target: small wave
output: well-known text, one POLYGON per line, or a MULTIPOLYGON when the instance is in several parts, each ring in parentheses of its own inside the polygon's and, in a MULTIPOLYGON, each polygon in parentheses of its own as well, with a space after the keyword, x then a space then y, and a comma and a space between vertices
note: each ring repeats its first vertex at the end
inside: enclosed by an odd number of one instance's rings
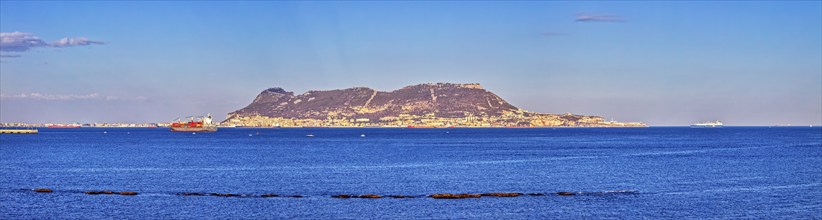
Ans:
POLYGON ((608 190, 610 191, 606 191, 586 192, 579 192, 576 194, 581 195, 593 195, 597 196, 606 195, 632 195, 641 193, 637 190, 608 190))
POLYGON ((83 168, 54 169, 44 170, 41 172, 150 172, 183 171, 272 171, 285 170, 308 169, 352 170, 373 170, 403 168, 447 167, 452 166, 481 165, 507 164, 570 160, 585 159, 596 159, 614 157, 653 156, 692 154, 704 153, 716 151, 744 150, 765 148, 784 147, 806 146, 818 144, 819 143, 802 143, 804 144, 784 145, 776 145, 749 147, 731 148, 719 148, 692 150, 635 153, 618 155, 604 155, 560 156, 522 159, 484 160, 472 161, 460 161, 442 162, 420 163, 389 164, 381 165, 336 165, 314 166, 270 166, 248 167, 185 167, 175 168, 141 167, 83 168))
POLYGON ((376 165, 339 165, 317 166, 270 166, 248 167, 193 167, 171 168, 147 167, 142 167, 126 168, 122 167, 102 168, 79 168, 57 169, 44 170, 44 172, 130 172, 136 171, 141 172, 189 171, 271 171, 284 170, 307 169, 321 169, 342 170, 346 169, 357 170, 373 170, 399 168, 413 168, 436 167, 461 166, 468 165, 500 164, 519 163, 524 163, 581 159, 592 159, 606 157, 604 156, 567 156, 565 157, 554 157, 523 159, 498 160, 463 161, 459 162, 416 163, 376 165))
POLYGON ((765 179, 769 179, 769 177, 761 176, 756 176, 754 177, 742 177, 734 178, 720 179, 716 179, 697 181, 676 181, 677 184, 698 184, 713 183, 732 182, 741 181, 754 180, 765 179))
POLYGON ((747 147, 725 148, 716 148, 693 150, 667 151, 657 152, 648 152, 638 153, 624 154, 619 156, 649 156, 670 155, 674 155, 703 153, 719 151, 749 150, 754 149, 770 148, 785 147, 790 147, 813 146, 820 145, 820 143, 804 143, 802 144, 778 145, 771 145, 761 146, 747 147))
POLYGON ((676 195, 687 194, 710 193, 734 192, 755 191, 764 191, 784 189, 802 188, 809 187, 813 187, 822 186, 822 183, 809 183, 805 184, 780 185, 772 186, 748 187, 739 187, 716 189, 711 189, 691 191, 673 192, 662 193, 665 194, 669 194, 676 195))

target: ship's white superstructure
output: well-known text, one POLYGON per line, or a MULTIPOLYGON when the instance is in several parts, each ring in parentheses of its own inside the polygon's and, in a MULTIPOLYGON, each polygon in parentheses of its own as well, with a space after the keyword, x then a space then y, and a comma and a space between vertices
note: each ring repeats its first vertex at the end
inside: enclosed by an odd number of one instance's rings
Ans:
POLYGON ((713 122, 702 122, 693 124, 689 127, 696 128, 716 128, 723 127, 723 123, 719 121, 715 121, 713 122))

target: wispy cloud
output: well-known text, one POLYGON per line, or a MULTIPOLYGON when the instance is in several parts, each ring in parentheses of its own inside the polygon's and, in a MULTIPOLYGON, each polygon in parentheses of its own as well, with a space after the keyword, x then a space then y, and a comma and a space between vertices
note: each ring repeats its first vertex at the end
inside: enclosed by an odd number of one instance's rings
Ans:
MULTIPOLYGON (((43 47, 62 47, 83 46, 87 46, 95 44, 105 44, 101 41, 90 40, 84 37, 68 38, 68 37, 49 43, 35 35, 31 33, 22 32, 16 31, 18 32, 0 32, 0 51, 7 52, 24 52, 34 48, 43 47)), ((10 57, 6 53, 3 57, 10 57)), ((19 58, 19 55, 15 56, 19 58)))
POLYGON ((29 50, 31 48, 48 46, 48 43, 42 40, 38 37, 30 33, 18 32, 0 32, 0 51, 9 51, 20 52, 29 50))
POLYGON ((98 93, 80 94, 54 94, 32 93, 22 93, 20 94, 0 94, 0 100, 47 100, 51 101, 86 100, 93 100, 116 101, 143 101, 148 99, 143 96, 132 97, 128 98, 123 98, 115 96, 103 96, 98 93))
POLYGON ((30 93, 26 94, 25 92, 20 94, 8 95, 4 94, 0 94, 0 99, 6 99, 4 100, 13 99, 22 99, 45 100, 74 100, 93 99, 97 99, 101 96, 97 93, 92 93, 83 95, 71 94, 52 94, 30 93))
POLYGON ((85 46, 95 44, 104 44, 103 42, 90 40, 84 37, 81 37, 77 38, 63 38, 59 40, 52 43, 51 45, 55 47, 61 47, 80 46, 85 46))
POLYGON ((607 14, 603 14, 583 13, 577 13, 575 19, 575 21, 580 22, 623 22, 626 20, 622 17, 617 15, 607 14))

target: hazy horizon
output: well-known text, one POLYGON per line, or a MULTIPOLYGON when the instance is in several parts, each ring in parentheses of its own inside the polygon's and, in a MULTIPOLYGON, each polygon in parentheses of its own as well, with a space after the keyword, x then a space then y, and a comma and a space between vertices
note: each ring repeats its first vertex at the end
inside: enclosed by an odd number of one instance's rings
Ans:
POLYGON ((533 112, 596 115, 619 121, 642 121, 652 126, 687 125, 695 122, 720 120, 729 125, 822 125, 822 2, 350 2, 33 2, 1 1, 0 10, 0 122, 52 123, 153 122, 169 121, 180 116, 212 114, 221 121, 227 113, 248 105, 260 91, 276 86, 299 94, 306 91, 367 87, 385 92, 420 83, 479 83, 513 105, 533 112))

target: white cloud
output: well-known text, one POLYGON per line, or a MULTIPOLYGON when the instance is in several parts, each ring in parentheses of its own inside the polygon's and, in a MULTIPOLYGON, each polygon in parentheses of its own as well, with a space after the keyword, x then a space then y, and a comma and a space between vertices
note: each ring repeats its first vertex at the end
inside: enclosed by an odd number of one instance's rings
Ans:
POLYGON ((0 94, 0 99, 22 99, 45 100, 73 100, 92 99, 96 99, 101 96, 97 93, 92 93, 84 95, 68 94, 51 94, 31 93, 25 94, 27 93, 20 93, 22 94, 12 95, 0 94))
MULTIPOLYGON (((9 52, 24 52, 36 47, 62 47, 83 46, 87 46, 95 44, 105 44, 101 41, 88 40, 90 39, 84 37, 68 38, 68 37, 49 43, 41 39, 37 36, 31 33, 21 32, 17 31, 15 32, 0 32, 0 51, 9 52)), ((4 54, 3 57, 10 57, 15 55, 4 54)))
POLYGON ((148 99, 143 96, 131 97, 127 98, 123 98, 115 96, 104 96, 97 93, 81 94, 53 94, 31 93, 23 93, 19 94, 13 94, 9 95, 5 94, 0 94, 0 100, 57 100, 61 101, 74 100, 93 100, 116 101, 144 101, 148 99))
POLYGON ((79 46, 85 46, 93 44, 103 44, 103 42, 99 41, 93 41, 88 39, 84 37, 81 37, 77 38, 63 38, 59 40, 52 43, 51 45, 55 47, 60 47, 79 46))
POLYGON ((622 22, 626 20, 622 17, 617 15, 601 14, 581 13, 577 13, 576 18, 575 16, 575 21, 582 22, 622 22))
POLYGON ((29 50, 30 48, 48 46, 48 43, 42 40, 38 37, 30 33, 20 32, 0 32, 0 51, 11 51, 20 52, 29 50))

